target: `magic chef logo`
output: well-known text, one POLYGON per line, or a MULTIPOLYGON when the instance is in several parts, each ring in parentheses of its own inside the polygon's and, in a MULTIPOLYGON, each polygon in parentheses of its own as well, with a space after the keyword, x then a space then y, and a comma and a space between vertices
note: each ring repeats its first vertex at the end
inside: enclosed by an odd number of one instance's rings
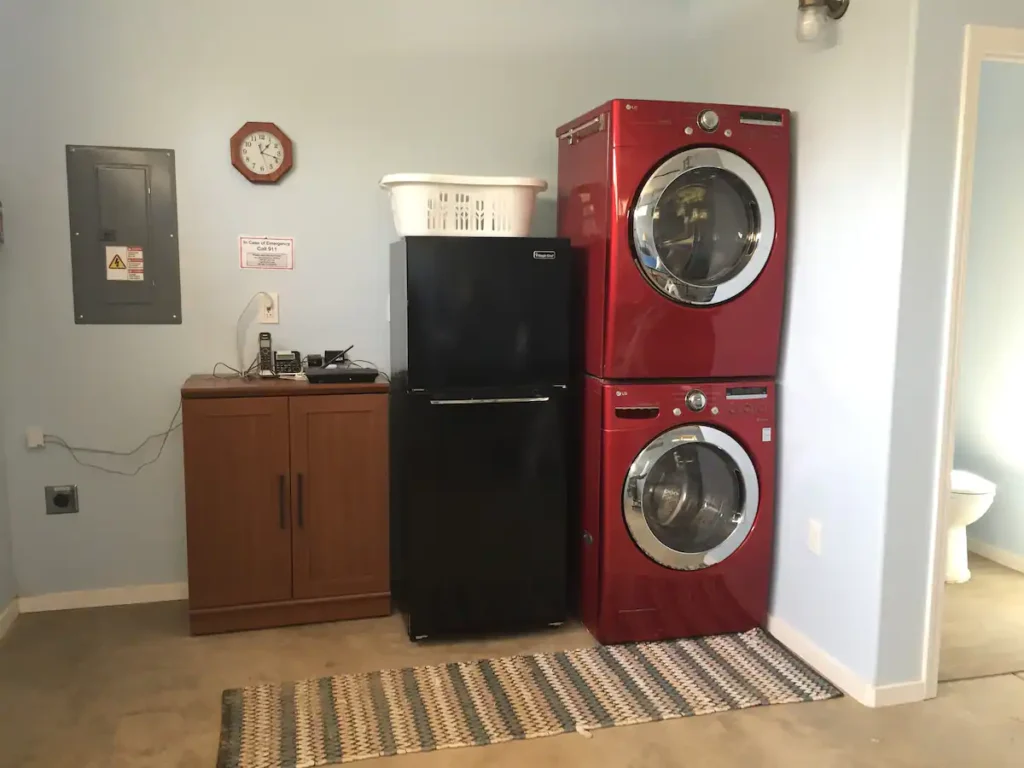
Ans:
POLYGON ((553 251, 533 251, 533 258, 539 260, 554 260, 556 257, 556 253, 553 251))

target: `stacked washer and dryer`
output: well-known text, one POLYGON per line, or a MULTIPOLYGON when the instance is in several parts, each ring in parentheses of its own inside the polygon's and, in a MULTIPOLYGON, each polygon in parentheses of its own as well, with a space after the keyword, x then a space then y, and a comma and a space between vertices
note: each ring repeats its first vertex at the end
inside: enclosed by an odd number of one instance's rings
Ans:
POLYGON ((582 619, 595 638, 604 643, 644 641, 742 631, 764 624, 767 614, 773 550, 775 465, 777 448, 775 387, 784 307, 791 142, 787 110, 616 99, 559 128, 558 228, 581 252, 584 317, 580 593, 582 619))

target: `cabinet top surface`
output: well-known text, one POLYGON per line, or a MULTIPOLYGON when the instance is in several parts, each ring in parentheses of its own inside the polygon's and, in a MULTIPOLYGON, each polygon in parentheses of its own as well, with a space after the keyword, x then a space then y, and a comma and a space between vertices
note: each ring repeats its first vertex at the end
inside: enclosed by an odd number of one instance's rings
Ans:
POLYGON ((201 374, 190 376, 182 386, 181 395, 184 399, 227 397, 248 397, 385 393, 389 392, 389 387, 382 377, 371 383, 350 383, 312 384, 304 380, 245 378, 201 374))

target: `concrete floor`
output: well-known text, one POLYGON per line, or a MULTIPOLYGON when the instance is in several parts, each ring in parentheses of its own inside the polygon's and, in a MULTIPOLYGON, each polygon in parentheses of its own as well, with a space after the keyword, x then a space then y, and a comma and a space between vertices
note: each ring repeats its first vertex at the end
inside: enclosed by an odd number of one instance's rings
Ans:
POLYGON ((965 584, 946 584, 940 656, 940 680, 944 681, 1024 671, 1024 574, 1011 570, 972 553, 968 561, 973 577, 965 584))
MULTIPOLYGON (((184 603, 164 603, 22 616, 0 646, 0 765, 21 768, 131 768, 213 767, 218 740, 221 689, 265 681, 280 681, 390 667, 575 647, 592 642, 583 629, 571 628, 527 637, 414 647, 405 638, 398 617, 199 638, 188 638, 184 603)), ((632 768, 685 765, 814 768, 872 766, 1019 766, 1024 736, 1024 678, 1011 675, 944 684, 937 700, 886 710, 869 710, 848 699, 773 707, 599 731, 589 739, 576 735, 383 759, 378 765, 404 768, 605 765, 632 768)))

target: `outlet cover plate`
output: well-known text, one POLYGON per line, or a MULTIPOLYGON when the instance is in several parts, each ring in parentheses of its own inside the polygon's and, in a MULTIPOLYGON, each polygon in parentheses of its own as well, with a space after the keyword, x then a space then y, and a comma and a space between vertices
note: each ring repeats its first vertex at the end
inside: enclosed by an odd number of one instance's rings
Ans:
POLYGON ((77 485, 45 486, 46 511, 47 515, 75 514, 79 512, 78 492, 77 485))
POLYGON ((261 297, 260 320, 260 324, 280 324, 279 307, 279 292, 266 292, 267 295, 261 297))

